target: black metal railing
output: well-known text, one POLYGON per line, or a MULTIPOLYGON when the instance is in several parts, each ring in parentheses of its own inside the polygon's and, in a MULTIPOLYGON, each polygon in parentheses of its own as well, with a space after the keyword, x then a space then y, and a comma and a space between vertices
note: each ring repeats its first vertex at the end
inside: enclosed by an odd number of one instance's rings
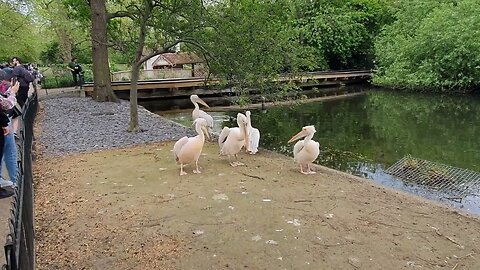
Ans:
POLYGON ((33 130, 34 122, 38 108, 38 98, 35 91, 28 99, 23 108, 23 113, 21 117, 19 137, 17 144, 19 154, 17 183, 11 209, 11 216, 8 222, 9 228, 9 232, 6 238, 5 249, 6 263, 2 269, 13 270, 21 269, 26 270, 35 269, 34 225, 33 198, 33 182, 32 159, 32 145, 34 137, 33 130))

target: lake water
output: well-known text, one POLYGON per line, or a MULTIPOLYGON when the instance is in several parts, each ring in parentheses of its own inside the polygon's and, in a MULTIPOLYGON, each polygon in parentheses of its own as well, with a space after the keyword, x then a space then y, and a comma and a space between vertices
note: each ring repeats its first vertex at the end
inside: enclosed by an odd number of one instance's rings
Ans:
MULTIPOLYGON (((446 199, 446 195, 417 184, 408 183, 387 174, 384 170, 406 155, 426 160, 480 172, 480 98, 470 96, 445 96, 373 90, 364 95, 334 101, 307 103, 291 106, 271 107, 264 111, 252 111, 252 125, 261 131, 261 147, 290 155, 292 155, 293 145, 288 145, 287 141, 305 125, 314 125, 317 131, 313 139, 320 143, 321 153, 317 162, 322 165, 367 178, 384 185, 414 193, 432 199, 438 200, 480 215, 480 186, 472 186, 473 193, 459 202, 446 199)), ((236 112, 211 112, 215 120, 215 129, 218 133, 223 126, 236 126, 236 112)), ((158 113, 173 120, 191 126, 191 111, 179 113, 158 113)))

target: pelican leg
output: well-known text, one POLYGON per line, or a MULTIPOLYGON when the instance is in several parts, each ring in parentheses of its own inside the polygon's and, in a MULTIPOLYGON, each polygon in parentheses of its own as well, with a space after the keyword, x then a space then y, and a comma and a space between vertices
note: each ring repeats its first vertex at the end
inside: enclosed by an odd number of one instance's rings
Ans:
POLYGON ((186 171, 185 173, 183 169, 183 164, 180 164, 181 168, 180 172, 180 176, 187 175, 186 171))
POLYGON ((232 162, 231 159, 231 155, 228 155, 229 164, 233 167, 237 167, 239 165, 235 162, 232 162))
POLYGON ((193 173, 197 174, 201 173, 199 170, 198 165, 198 161, 195 161, 196 170, 195 168, 193 171, 193 173))
POLYGON ((235 162, 234 163, 238 166, 244 166, 245 164, 238 161, 238 159, 237 154, 233 155, 235 156, 235 162))
POLYGON ((316 172, 311 170, 310 165, 311 164, 307 164, 307 173, 310 174, 316 174, 316 172))
POLYGON ((300 172, 305 175, 308 175, 309 174, 307 170, 307 172, 304 172, 302 164, 300 164, 300 172))

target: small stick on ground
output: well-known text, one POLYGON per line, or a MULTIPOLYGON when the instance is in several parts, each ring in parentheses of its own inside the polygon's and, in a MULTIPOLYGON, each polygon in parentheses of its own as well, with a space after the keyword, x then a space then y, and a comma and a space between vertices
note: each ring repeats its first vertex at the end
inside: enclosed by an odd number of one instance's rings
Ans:
POLYGON ((373 221, 365 219, 359 218, 357 218, 358 220, 371 223, 375 223, 381 225, 387 226, 390 227, 406 229, 414 232, 421 233, 425 233, 430 232, 429 230, 425 230, 425 231, 420 230, 410 227, 403 226, 391 224, 385 223, 378 221, 373 221))
POLYGON ((334 206, 327 210, 326 213, 327 213, 331 211, 337 207, 338 206, 335 202, 334 206))
POLYGON ((385 208, 386 207, 382 207, 380 208, 375 210, 368 213, 366 214, 368 215, 372 214, 381 210, 385 208))
POLYGON ((337 231, 337 228, 325 219, 322 219, 323 222, 327 223, 330 227, 336 231, 337 231))
POLYGON ((230 222, 220 223, 222 222, 216 223, 197 223, 186 220, 183 220, 187 223, 195 225, 229 225, 234 224, 234 222, 230 222))
POLYGON ((474 252, 472 252, 470 253, 460 257, 454 256, 456 259, 462 259, 470 256, 473 257, 473 255, 477 254, 474 252))
POLYGON ((359 267, 355 265, 349 260, 348 259, 348 263, 351 265, 356 269, 360 268, 359 267))
POLYGON ((444 238, 457 245, 459 248, 464 249, 464 246, 460 244, 455 240, 452 238, 448 236, 446 236, 440 233, 438 229, 435 229, 436 234, 444 238))
POLYGON ((263 180, 265 180, 265 178, 253 175, 251 175, 241 172, 241 174, 252 178, 263 180))
POLYGON ((304 199, 301 200, 294 200, 294 203, 311 202, 312 202, 312 200, 304 199))

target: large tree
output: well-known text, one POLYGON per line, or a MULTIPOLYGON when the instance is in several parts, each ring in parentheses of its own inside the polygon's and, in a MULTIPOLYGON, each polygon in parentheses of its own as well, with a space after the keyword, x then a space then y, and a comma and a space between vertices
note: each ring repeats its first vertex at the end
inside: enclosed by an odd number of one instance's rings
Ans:
POLYGON ((111 85, 110 70, 109 64, 108 49, 109 45, 107 31, 107 20, 109 16, 107 12, 106 0, 91 0, 87 1, 79 0, 62 0, 64 5, 67 9, 70 16, 84 25, 89 23, 91 26, 90 31, 92 47, 93 75, 94 86, 93 93, 93 97, 95 100, 103 102, 108 101, 118 102, 118 99, 113 92, 111 85))
POLYGON ((139 74, 144 62, 154 56, 170 51, 172 47, 181 42, 191 44, 201 48, 200 44, 193 39, 193 32, 197 31, 201 28, 202 21, 201 16, 203 8, 202 1, 198 0, 194 1, 182 0, 176 1, 143 0, 131 3, 123 9, 110 13, 111 20, 118 19, 122 21, 112 27, 123 30, 122 35, 113 35, 112 43, 115 44, 114 47, 122 50, 126 53, 132 54, 132 58, 130 98, 130 118, 128 131, 135 132, 141 131, 138 119, 138 99, 137 94, 139 74))
POLYGON ((118 102, 118 99, 113 92, 111 84, 110 69, 109 65, 107 37, 107 16, 105 0, 90 0, 91 14, 91 20, 92 26, 91 30, 92 48, 93 69, 94 85, 93 98, 98 101, 111 101, 118 102))
POLYGON ((198 38, 204 45, 205 49, 209 52, 207 56, 211 72, 219 79, 242 93, 240 102, 249 102, 246 89, 255 88, 271 98, 275 98, 292 89, 286 88, 280 89, 272 86, 272 82, 282 73, 294 74, 299 71, 301 67, 309 67, 316 66, 313 60, 311 52, 300 45, 300 36, 294 24, 294 7, 289 0, 270 1, 260 0, 245 0, 235 1, 223 1, 207 8, 209 15, 206 19, 206 27, 201 32, 197 32, 198 38))

